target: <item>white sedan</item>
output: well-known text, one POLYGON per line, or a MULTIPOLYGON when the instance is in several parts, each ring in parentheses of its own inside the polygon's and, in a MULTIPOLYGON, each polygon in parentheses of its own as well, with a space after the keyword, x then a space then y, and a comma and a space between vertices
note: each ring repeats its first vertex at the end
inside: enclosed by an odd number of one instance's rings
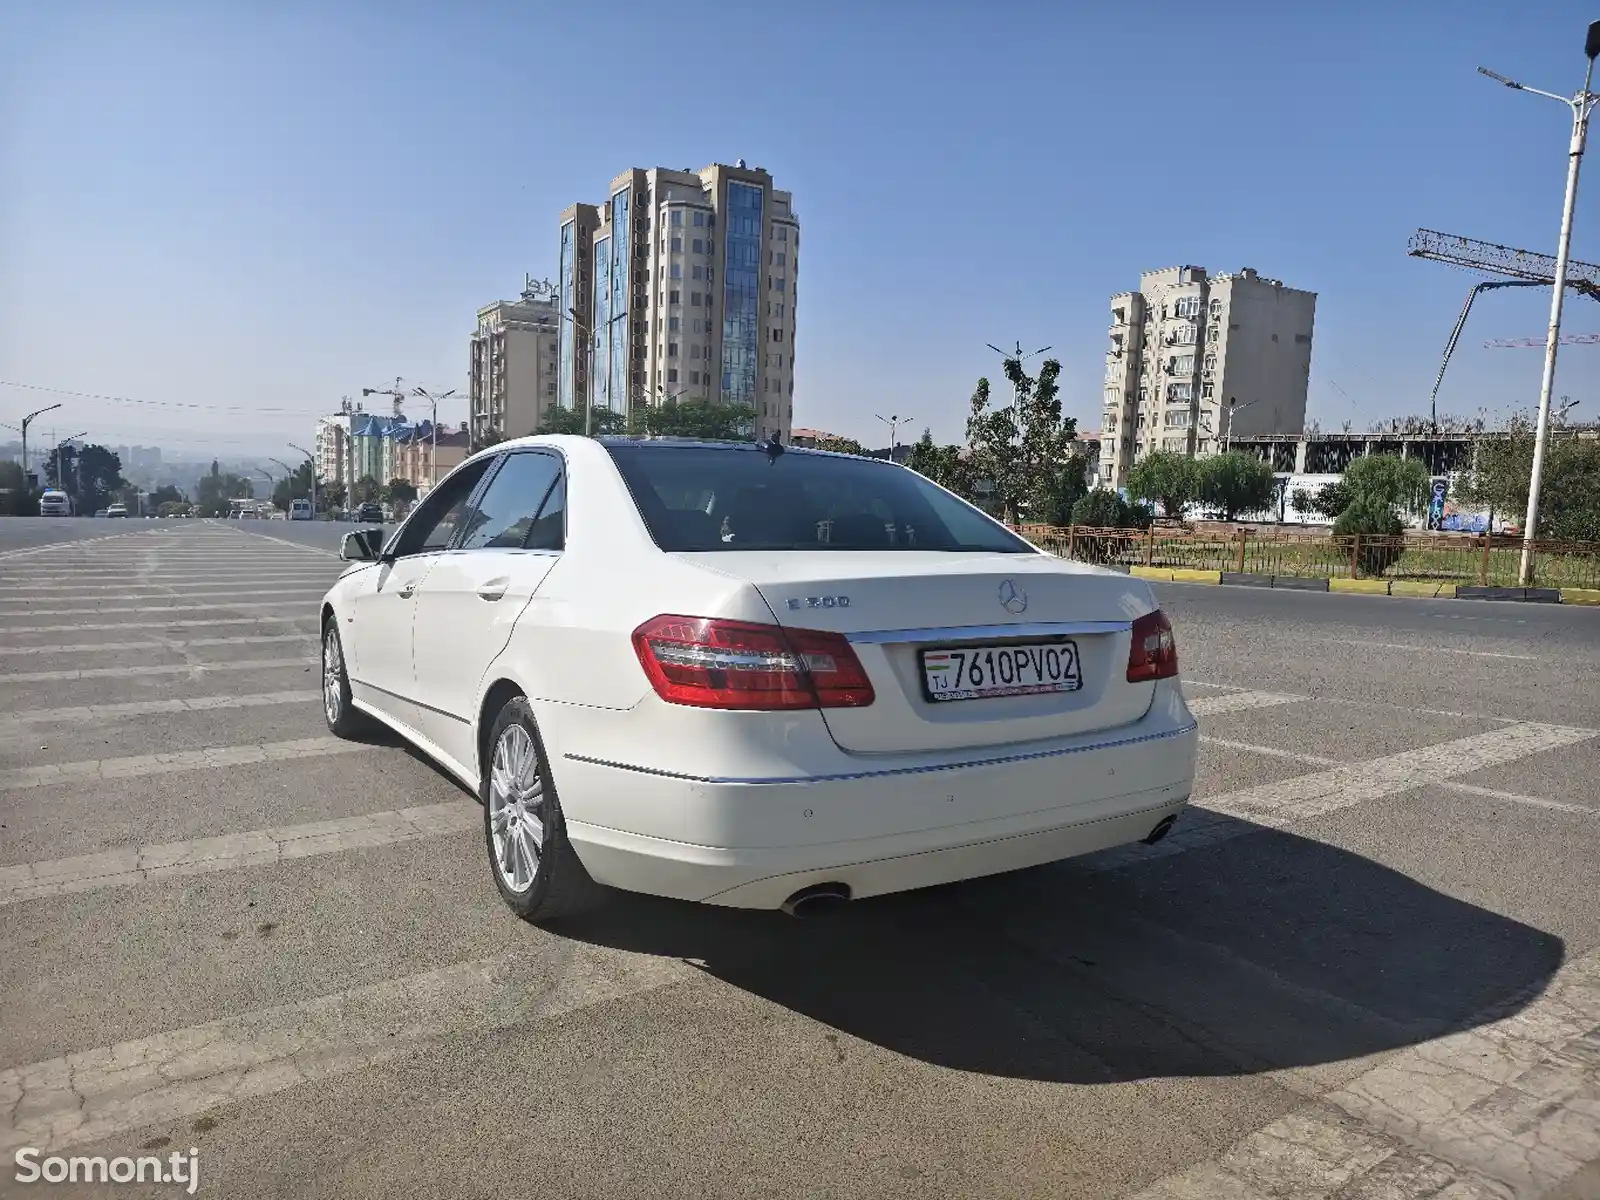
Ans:
POLYGON ((1191 795, 1198 731, 1180 691, 1173 631, 1143 580, 1049 556, 917 473, 884 461, 772 446, 541 436, 496 445, 455 468, 384 543, 381 529, 347 534, 340 554, 351 562, 321 606, 325 719, 336 736, 355 736, 370 717, 396 730, 480 795, 492 877, 509 907, 528 920, 555 918, 589 904, 605 886, 721 905, 803 912, 825 904, 1022 868, 1164 835, 1191 795))

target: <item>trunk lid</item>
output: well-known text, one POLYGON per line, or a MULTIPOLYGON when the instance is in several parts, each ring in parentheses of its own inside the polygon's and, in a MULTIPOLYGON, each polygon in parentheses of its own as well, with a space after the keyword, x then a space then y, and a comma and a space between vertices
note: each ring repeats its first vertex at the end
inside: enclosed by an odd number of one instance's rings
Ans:
POLYGON ((839 551, 683 553, 682 560, 748 581, 756 587, 782 626, 840 632, 849 639, 875 689, 875 703, 860 709, 823 709, 832 739, 846 751, 895 753, 978 748, 1093 732, 1137 722, 1149 709, 1155 684, 1126 681, 1132 621, 1152 609, 1147 585, 1127 576, 1043 555, 899 551, 892 554, 839 551), (1061 646, 1073 642, 1083 683, 1078 690, 936 701, 925 690, 922 656, 929 651, 1061 646))

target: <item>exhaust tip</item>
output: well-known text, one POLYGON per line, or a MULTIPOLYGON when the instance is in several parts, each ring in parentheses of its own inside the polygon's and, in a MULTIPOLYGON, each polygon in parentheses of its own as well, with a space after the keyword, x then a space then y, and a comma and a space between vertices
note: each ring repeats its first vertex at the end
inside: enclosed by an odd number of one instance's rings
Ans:
POLYGON ((1145 838, 1141 839, 1142 843, 1148 845, 1153 845, 1162 840, 1171 830, 1177 819, 1177 815, 1170 815, 1158 823, 1145 838))
POLYGON ((780 906, 783 912, 793 917, 802 918, 817 916, 842 906, 851 900, 850 886, 840 883, 823 883, 800 889, 786 899, 780 906))

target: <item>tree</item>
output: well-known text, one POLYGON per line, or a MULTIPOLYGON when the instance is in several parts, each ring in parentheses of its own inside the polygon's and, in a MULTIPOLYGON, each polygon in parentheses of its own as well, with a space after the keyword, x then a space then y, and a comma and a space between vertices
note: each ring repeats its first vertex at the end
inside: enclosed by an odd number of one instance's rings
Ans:
POLYGON ((294 499, 309 499, 311 490, 312 470, 310 461, 301 463, 292 473, 277 481, 274 487, 271 498, 274 505, 281 510, 288 511, 294 499))
POLYGON ((972 471, 969 462, 962 455, 960 446, 939 446, 934 443, 930 430, 925 429, 921 437, 910 449, 904 465, 947 490, 970 500, 974 495, 972 471))
POLYGON ((1423 461, 1390 454, 1373 454, 1356 459, 1346 469, 1341 479, 1352 506, 1357 504, 1392 510, 1399 508, 1413 510, 1421 506, 1428 492, 1429 474, 1423 461))
POLYGON ((1090 491, 1087 480, 1089 461, 1086 455, 1074 453, 1061 468, 1046 479, 1046 490, 1040 502, 1038 516, 1043 522, 1052 526, 1066 526, 1072 524, 1072 513, 1076 505, 1090 491))
POLYGON ((1335 538, 1352 538, 1351 547, 1361 576, 1379 577, 1403 555, 1405 549, 1403 539, 1404 523, 1391 506, 1365 498, 1356 500, 1339 515, 1332 526, 1335 538))
POLYGON ((1259 512, 1270 507, 1274 500, 1275 478, 1270 465, 1248 453, 1231 452, 1200 460, 1198 495, 1202 503, 1220 512, 1224 521, 1236 521, 1241 513, 1259 512))
POLYGON ((147 504, 158 508, 167 504, 181 504, 185 503, 185 497, 181 490, 174 485, 164 485, 149 493, 147 499, 147 504))
POLYGON ((1157 503, 1169 519, 1181 519, 1186 506, 1198 497, 1200 476, 1197 461, 1178 451, 1157 450, 1135 463, 1128 473, 1126 486, 1129 495, 1157 503))
POLYGON ((747 441, 751 436, 755 420, 755 411, 752 406, 697 399, 669 399, 658 405, 641 404, 634 409, 630 432, 656 437, 678 437, 704 440, 747 441))
POLYGON ((319 484, 318 495, 318 504, 328 509, 336 509, 344 506, 346 489, 344 482, 337 482, 319 484))
MULTIPOLYGON (((533 431, 537 434, 561 434, 581 436, 586 434, 586 406, 580 403, 571 408, 553 407, 547 410, 544 420, 533 431)), ((608 409, 595 409, 588 432, 594 436, 602 436, 626 432, 626 422, 622 414, 608 409)), ((486 444, 494 444, 502 439, 495 437, 493 443, 486 440, 486 444)))
POLYGON ((8 461, 0 461, 0 515, 31 516, 37 515, 37 499, 28 487, 25 474, 20 464, 8 461))
MULTIPOLYGON (((1540 510, 1536 536, 1551 540, 1600 540, 1600 441, 1553 435, 1548 439, 1540 493, 1540 510)), ((1526 511, 1534 445, 1534 429, 1527 417, 1517 417, 1506 434, 1487 437, 1478 443, 1475 471, 1455 488, 1458 500, 1520 521, 1526 511)))
POLYGON ((380 497, 381 485, 372 476, 366 475, 357 480, 354 487, 353 502, 358 505, 377 501, 380 497))
POLYGON ((861 444, 853 439, 840 437, 827 437, 818 439, 815 448, 819 450, 856 455, 865 455, 865 451, 861 444))
POLYGON ((1017 358, 1006 358, 1003 368, 1014 392, 1010 406, 992 409, 988 378, 980 378, 973 395, 967 426, 967 438, 972 468, 977 477, 989 481, 1000 514, 1006 522, 1016 523, 1025 508, 1035 518, 1047 511, 1061 483, 1061 474, 1076 452, 1076 419, 1063 416, 1058 394, 1059 362, 1053 358, 1042 363, 1037 379, 1027 376, 1017 358))
POLYGON ((196 507, 202 516, 213 517, 227 517, 231 510, 230 500, 234 498, 253 498, 253 482, 232 473, 222 473, 214 462, 210 473, 200 479, 196 491, 196 507))
POLYGON ((396 477, 390 480, 384 489, 385 498, 392 503, 403 504, 408 504, 416 499, 419 490, 409 481, 403 478, 396 477))
POLYGON ((91 513, 109 505, 111 494, 128 485, 121 475, 119 455, 96 443, 78 448, 69 443, 62 443, 46 460, 46 481, 49 486, 61 488, 71 496, 78 513, 91 513))

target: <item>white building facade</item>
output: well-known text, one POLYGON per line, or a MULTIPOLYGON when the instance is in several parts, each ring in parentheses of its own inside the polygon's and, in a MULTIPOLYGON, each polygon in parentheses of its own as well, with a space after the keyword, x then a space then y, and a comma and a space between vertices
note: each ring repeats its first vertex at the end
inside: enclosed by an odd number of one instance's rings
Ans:
POLYGON ((1300 433, 1304 427, 1317 294, 1288 287, 1249 268, 1212 277, 1200 267, 1183 266, 1142 273, 1139 290, 1112 295, 1102 414, 1100 474, 1105 485, 1122 487, 1131 464, 1157 448, 1200 457, 1222 451, 1233 436, 1300 433))
POLYGON ((569 408, 585 397, 596 408, 628 414, 637 406, 671 397, 750 405, 755 413, 753 436, 787 435, 793 424, 800 226, 789 193, 775 190, 770 174, 741 162, 709 165, 698 172, 636 167, 613 179, 605 205, 573 204, 561 214, 557 309, 562 316, 557 351, 556 404, 569 408))

